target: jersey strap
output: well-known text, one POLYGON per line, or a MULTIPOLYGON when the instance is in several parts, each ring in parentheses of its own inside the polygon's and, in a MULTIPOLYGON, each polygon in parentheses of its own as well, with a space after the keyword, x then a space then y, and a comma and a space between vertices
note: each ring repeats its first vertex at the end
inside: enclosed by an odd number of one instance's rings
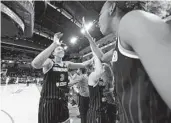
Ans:
POLYGON ((124 48, 123 47, 120 43, 119 36, 118 39, 118 48, 121 54, 130 58, 139 59, 138 55, 136 53, 132 51, 130 51, 124 48))

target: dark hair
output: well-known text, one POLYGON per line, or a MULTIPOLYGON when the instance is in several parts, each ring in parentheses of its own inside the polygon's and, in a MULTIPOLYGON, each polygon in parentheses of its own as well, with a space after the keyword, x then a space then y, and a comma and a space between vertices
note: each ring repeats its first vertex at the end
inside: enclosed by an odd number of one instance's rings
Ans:
POLYGON ((157 15, 162 18, 163 18, 169 15, 170 13, 171 15, 171 2, 169 1, 106 1, 111 5, 115 3, 117 8, 118 8, 125 14, 133 10, 144 10, 144 11, 152 13, 157 15))

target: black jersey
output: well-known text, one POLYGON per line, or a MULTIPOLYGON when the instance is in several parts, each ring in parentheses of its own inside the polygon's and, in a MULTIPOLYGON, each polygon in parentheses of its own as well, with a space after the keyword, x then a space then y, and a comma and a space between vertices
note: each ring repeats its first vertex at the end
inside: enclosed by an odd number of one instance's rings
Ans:
POLYGON ((118 39, 115 50, 114 50, 112 59, 114 76, 116 84, 116 90, 119 103, 119 112, 121 123, 171 123, 171 111, 164 102, 154 87, 152 83, 141 62, 136 54, 123 48, 120 44, 119 39, 118 39))
POLYGON ((66 64, 64 62, 63 66, 61 66, 57 64, 54 63, 51 69, 46 73, 44 77, 44 81, 42 86, 41 97, 46 98, 55 98, 59 99, 65 97, 65 94, 68 93, 69 90, 68 85, 69 80, 68 77, 68 69, 66 64))
POLYGON ((88 112, 87 113, 87 123, 107 123, 109 122, 108 119, 107 115, 105 111, 106 105, 103 104, 102 100, 103 96, 103 92, 104 86, 99 86, 99 84, 94 87, 92 86, 89 86, 90 99, 88 112))

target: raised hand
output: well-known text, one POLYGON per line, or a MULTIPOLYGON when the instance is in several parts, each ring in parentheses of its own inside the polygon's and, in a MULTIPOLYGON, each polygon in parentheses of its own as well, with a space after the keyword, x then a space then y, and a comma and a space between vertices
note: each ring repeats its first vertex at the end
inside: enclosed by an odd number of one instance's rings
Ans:
POLYGON ((86 25, 84 17, 82 19, 82 28, 84 29, 85 33, 84 32, 85 37, 90 38, 91 36, 86 28, 86 26, 84 25, 86 25))
POLYGON ((63 35, 63 33, 59 32, 54 35, 54 39, 53 40, 55 44, 59 45, 63 42, 60 42, 60 39, 63 35))

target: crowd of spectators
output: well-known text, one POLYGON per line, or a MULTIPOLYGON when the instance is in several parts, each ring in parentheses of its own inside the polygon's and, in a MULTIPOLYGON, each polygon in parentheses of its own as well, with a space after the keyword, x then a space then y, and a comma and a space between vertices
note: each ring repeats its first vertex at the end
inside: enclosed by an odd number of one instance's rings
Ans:
POLYGON ((2 69, 0 69, 6 71, 5 75, 4 73, 1 73, 1 83, 4 84, 6 83, 6 79, 9 78, 9 80, 8 84, 13 83, 15 83, 16 79, 19 78, 19 83, 25 83, 27 79, 27 81, 38 83, 37 82, 37 78, 39 78, 42 82, 43 78, 43 74, 41 70, 36 70, 32 68, 21 68, 17 66, 13 65, 12 67, 7 65, 2 65, 2 69))

